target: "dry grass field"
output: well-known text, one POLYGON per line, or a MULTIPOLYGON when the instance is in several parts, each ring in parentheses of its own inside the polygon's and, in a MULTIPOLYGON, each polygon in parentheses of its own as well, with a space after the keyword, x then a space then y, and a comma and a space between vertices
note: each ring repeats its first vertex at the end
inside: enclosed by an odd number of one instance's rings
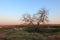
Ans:
MULTIPOLYGON (((45 24, 45 25, 40 25, 40 28, 38 28, 40 32, 38 32, 36 31, 37 29, 35 29, 35 27, 32 26, 32 25, 25 25, 25 24, 21 24, 21 25, 0 25, 0 40, 60 40, 60 24, 45 24), (49 26, 49 29, 48 29, 48 26, 49 26), (42 29, 41 27, 43 27, 42 29), (23 29, 23 30, 22 30, 23 29), (34 29, 34 30, 33 30, 34 29)), ((37 26, 37 25, 34 25, 37 26)))

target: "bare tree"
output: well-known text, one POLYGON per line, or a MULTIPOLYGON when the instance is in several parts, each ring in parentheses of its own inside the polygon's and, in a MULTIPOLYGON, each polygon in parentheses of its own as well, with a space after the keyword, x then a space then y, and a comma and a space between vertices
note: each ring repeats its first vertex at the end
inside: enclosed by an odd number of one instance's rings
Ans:
POLYGON ((48 22, 48 11, 47 10, 43 8, 44 9, 39 10, 38 13, 37 13, 32 16, 29 14, 24 14, 23 17, 23 21, 26 23, 35 25, 34 24, 34 22, 37 23, 38 27, 41 23, 44 24, 48 22))
POLYGON ((23 17, 23 21, 26 23, 34 25, 33 24, 33 19, 31 15, 29 14, 24 14, 23 17))
POLYGON ((47 17, 48 11, 46 9, 43 9, 39 10, 39 11, 36 15, 35 13, 35 17, 37 22, 38 27, 41 23, 44 24, 47 22, 48 22, 48 15, 47 17))

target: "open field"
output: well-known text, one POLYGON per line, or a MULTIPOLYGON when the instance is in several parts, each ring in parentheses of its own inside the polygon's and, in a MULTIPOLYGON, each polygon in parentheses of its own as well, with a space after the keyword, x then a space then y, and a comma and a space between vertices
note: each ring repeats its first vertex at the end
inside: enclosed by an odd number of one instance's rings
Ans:
MULTIPOLYGON (((56 24, 53 25, 49 24, 49 25, 40 25, 40 27, 38 27, 40 28, 34 27, 31 25, 0 25, 1 29, 0 27, 0 40, 60 40, 60 25, 58 24, 54 25, 56 24), (48 28, 47 26, 48 26, 50 27, 48 28)), ((36 26, 36 25, 35 24, 35 26, 36 26)))
MULTIPOLYGON (((19 25, 0 25, 0 28, 15 28, 13 27, 20 26, 20 27, 27 26, 25 27, 30 26, 31 26, 33 25, 21 24, 19 25)), ((42 25, 42 24, 39 26, 49 27, 47 26, 52 27, 60 27, 60 24, 46 24, 42 25)))

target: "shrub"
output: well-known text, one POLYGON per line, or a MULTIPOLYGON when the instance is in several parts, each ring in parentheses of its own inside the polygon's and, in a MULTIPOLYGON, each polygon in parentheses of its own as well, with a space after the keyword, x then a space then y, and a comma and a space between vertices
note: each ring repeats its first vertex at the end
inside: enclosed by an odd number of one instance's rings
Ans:
POLYGON ((35 32, 36 28, 34 27, 26 27, 25 31, 30 32, 35 32))
POLYGON ((60 32, 60 28, 51 28, 50 30, 53 32, 60 32))
POLYGON ((26 27, 25 31, 29 32, 33 32, 44 33, 49 33, 60 32, 60 28, 49 28, 37 27, 26 27))

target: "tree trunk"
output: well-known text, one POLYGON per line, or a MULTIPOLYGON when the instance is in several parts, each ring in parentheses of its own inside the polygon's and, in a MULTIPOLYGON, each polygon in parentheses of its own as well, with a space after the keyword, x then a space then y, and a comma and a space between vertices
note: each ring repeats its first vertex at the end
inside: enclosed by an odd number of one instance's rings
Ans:
POLYGON ((37 24, 36 31, 39 32, 39 28, 40 24, 38 21, 37 24))

